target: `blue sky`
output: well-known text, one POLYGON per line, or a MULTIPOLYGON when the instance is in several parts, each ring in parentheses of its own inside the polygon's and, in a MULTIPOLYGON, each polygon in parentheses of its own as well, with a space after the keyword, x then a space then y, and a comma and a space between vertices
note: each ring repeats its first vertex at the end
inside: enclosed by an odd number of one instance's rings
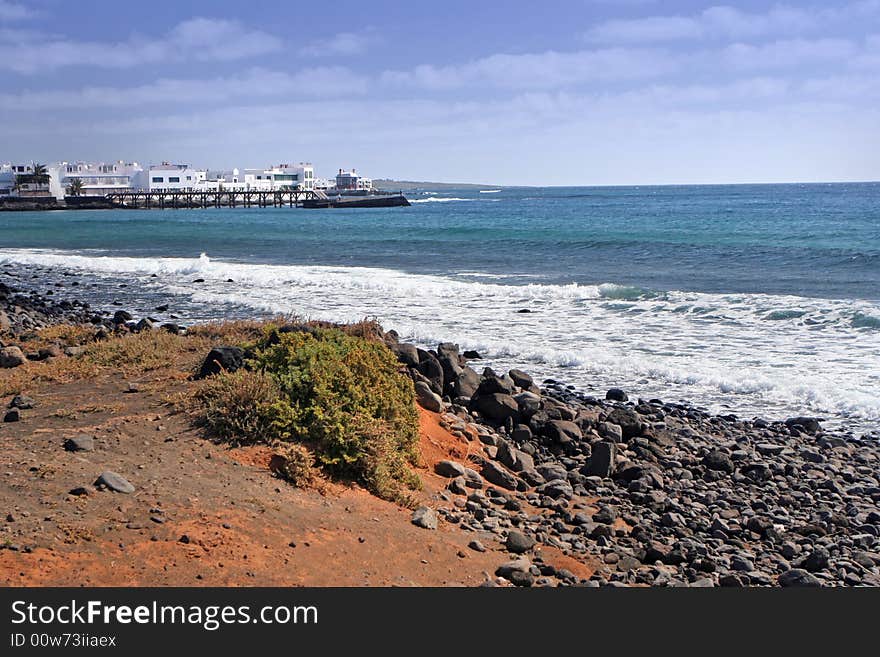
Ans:
POLYGON ((510 184, 623 184, 880 180, 880 0, 801 3, 599 0, 482 2, 451 0, 439 3, 340 0, 319 4, 216 0, 196 3, 45 0, 0 0, 0 160, 123 159, 148 163, 171 159, 205 167, 258 166, 303 159, 314 162, 318 176, 353 166, 373 177, 510 184))

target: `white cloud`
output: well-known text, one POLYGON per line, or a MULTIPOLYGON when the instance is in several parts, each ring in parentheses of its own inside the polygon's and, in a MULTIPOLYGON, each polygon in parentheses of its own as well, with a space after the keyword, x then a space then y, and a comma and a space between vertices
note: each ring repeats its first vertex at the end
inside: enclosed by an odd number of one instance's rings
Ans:
POLYGON ((152 83, 135 87, 92 86, 72 91, 26 91, 18 93, 0 93, 0 108, 10 112, 15 111, 33 112, 42 111, 52 112, 58 110, 136 108, 144 106, 179 105, 207 105, 254 97, 276 98, 288 96, 325 97, 356 96, 367 92, 367 80, 342 67, 318 67, 298 71, 294 74, 255 68, 240 75, 224 76, 208 79, 160 79, 152 83))
POLYGON ((856 44, 848 40, 827 38, 810 40, 800 39, 784 40, 758 45, 739 43, 725 47, 721 52, 721 62, 729 69, 737 71, 792 69, 833 64, 842 64, 856 55, 860 51, 856 44))
POLYGON ((304 56, 315 57, 349 56, 363 53, 379 39, 370 31, 364 32, 341 32, 325 40, 314 41, 300 49, 300 54, 304 56))
POLYGON ((596 81, 626 81, 667 75, 679 69, 680 63, 676 55, 652 49, 606 49, 570 52, 549 52, 530 54, 497 54, 457 66, 438 67, 430 65, 422 65, 410 70, 387 71, 382 74, 381 81, 389 86, 411 86, 435 91, 488 85, 511 89, 553 88, 596 81))
POLYGON ((83 66, 96 68, 121 69, 169 61, 228 61, 248 58, 275 52, 283 48, 283 41, 274 35, 249 28, 236 21, 202 18, 195 18, 180 23, 162 38, 152 39, 136 36, 120 42, 86 42, 29 31, 0 30, 0 67, 20 73, 32 74, 66 67, 83 66))
POLYGON ((880 0, 865 0, 837 8, 820 7, 802 8, 783 5, 777 5, 763 13, 752 13, 730 6, 713 6, 691 16, 655 16, 631 19, 617 19, 606 21, 595 26, 586 33, 585 38, 590 42, 608 44, 659 42, 705 39, 748 39, 793 36, 812 33, 849 21, 876 18, 880 15, 880 0))
POLYGON ((35 17, 38 14, 33 10, 19 3, 6 0, 0 0, 0 21, 8 21, 23 20, 35 17))

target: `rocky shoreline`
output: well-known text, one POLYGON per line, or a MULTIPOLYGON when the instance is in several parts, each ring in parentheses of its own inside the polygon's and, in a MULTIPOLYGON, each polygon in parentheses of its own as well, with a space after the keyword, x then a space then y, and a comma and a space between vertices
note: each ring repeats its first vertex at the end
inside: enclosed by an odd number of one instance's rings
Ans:
MULTIPOLYGON (((437 526, 438 518, 475 533, 470 548, 481 551, 481 535, 498 539, 514 557, 496 568, 497 580, 518 585, 667 586, 880 586, 880 443, 869 438, 825 431, 817 418, 797 417, 776 421, 710 414, 684 404, 629 398, 624 390, 612 389, 595 398, 551 379, 537 382, 520 370, 499 373, 477 367, 480 355, 447 343, 430 350, 401 342, 392 330, 383 337, 413 380, 419 405, 440 416, 441 425, 468 445, 468 459, 439 461, 434 470, 449 483, 433 505, 416 510, 412 522, 429 529, 437 526), (587 580, 546 564, 539 555, 542 544, 600 565, 587 580)), ((113 331, 184 330, 119 311, 112 317, 94 312, 84 303, 70 303, 1 286, 0 328, 13 337, 56 323, 93 323, 98 338, 113 331)), ((13 341, 2 345, 1 367, 14 367, 13 361, 64 355, 23 354, 13 341)))

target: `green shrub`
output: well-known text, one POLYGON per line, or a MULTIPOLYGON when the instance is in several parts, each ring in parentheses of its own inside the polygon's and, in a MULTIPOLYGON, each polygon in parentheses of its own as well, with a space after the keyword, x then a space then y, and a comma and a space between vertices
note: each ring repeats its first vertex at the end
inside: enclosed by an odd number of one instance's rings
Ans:
POLYGON ((262 339, 248 346, 250 377, 269 377, 275 390, 245 388, 233 394, 226 386, 237 390, 243 383, 233 379, 238 373, 215 376, 218 382, 205 399, 220 410, 228 403, 233 411, 229 420, 217 419, 207 423, 221 433, 242 442, 244 432, 251 431, 252 440, 291 442, 307 446, 313 453, 315 462, 333 476, 357 481, 380 497, 404 503, 411 502, 406 490, 420 487, 420 482, 409 466, 418 463, 418 419, 411 380, 399 372, 396 357, 383 344, 347 333, 341 329, 310 327, 284 332, 271 328, 262 339), (254 403, 243 401, 252 398, 254 403))
POLYGON ((201 421, 216 436, 235 444, 247 444, 259 442, 270 442, 277 437, 270 408, 281 399, 280 389, 276 381, 267 373, 241 370, 231 373, 227 373, 207 379, 198 394, 201 421))

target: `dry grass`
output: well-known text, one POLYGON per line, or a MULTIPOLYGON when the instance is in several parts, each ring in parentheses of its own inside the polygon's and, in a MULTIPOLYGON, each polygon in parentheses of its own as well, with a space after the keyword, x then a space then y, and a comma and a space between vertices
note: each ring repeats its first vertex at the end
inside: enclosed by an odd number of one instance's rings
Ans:
POLYGON ((0 370, 0 396, 19 394, 41 383, 50 383, 63 384, 94 377, 100 372, 100 368, 93 363, 80 358, 59 358, 41 362, 27 363, 17 368, 9 370, 0 370))
POLYGON ((212 345, 212 341, 207 337, 181 336, 159 330, 155 330, 115 337, 89 345, 82 356, 84 360, 103 368, 111 368, 129 375, 147 372, 171 365, 186 369, 194 369, 212 345))

